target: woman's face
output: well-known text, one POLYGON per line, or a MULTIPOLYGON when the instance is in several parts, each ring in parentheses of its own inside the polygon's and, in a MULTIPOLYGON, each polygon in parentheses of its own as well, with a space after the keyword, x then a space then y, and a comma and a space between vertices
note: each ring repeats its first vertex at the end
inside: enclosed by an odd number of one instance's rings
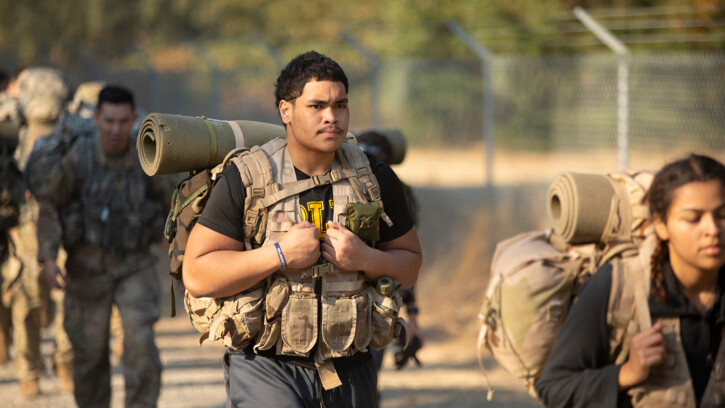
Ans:
POLYGON ((659 238, 664 241, 668 241, 671 265, 678 274, 692 272, 717 272, 725 262, 725 192, 720 181, 714 180, 705 182, 693 182, 680 186, 674 191, 673 199, 668 212, 666 223, 655 216, 655 227, 659 238))

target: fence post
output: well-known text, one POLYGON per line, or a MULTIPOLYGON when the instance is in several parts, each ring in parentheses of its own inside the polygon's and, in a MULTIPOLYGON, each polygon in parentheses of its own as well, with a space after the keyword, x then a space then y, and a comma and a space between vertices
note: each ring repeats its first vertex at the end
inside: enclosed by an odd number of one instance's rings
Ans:
POLYGON ((482 119, 482 126, 485 155, 486 187, 493 187, 494 133, 494 97, 492 83, 492 73, 493 53, 487 48, 481 44, 460 25, 453 19, 446 21, 446 25, 450 31, 465 43, 468 48, 476 54, 481 61, 482 67, 483 90, 482 119))
POLYGON ((370 99, 370 111, 371 127, 375 129, 380 129, 381 125, 380 104, 380 70, 381 64, 379 56, 359 41, 347 30, 341 28, 340 33, 342 38, 367 60, 371 67, 370 76, 371 80, 370 88, 371 92, 370 99))
POLYGON ((593 34, 616 54, 618 58, 617 83, 617 115, 618 119, 617 130, 618 159, 620 171, 628 169, 628 152, 629 148, 628 144, 629 112, 629 80, 630 50, 608 30, 591 17, 582 7, 574 7, 574 14, 586 28, 590 30, 593 34))

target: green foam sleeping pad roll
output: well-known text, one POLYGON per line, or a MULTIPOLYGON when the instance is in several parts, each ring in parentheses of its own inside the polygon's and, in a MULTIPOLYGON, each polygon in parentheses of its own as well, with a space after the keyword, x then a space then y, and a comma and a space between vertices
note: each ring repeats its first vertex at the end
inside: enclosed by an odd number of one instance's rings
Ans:
POLYGON ((227 121, 196 117, 157 113, 151 113, 145 117, 141 125, 137 139, 137 147, 141 164, 145 172, 150 176, 199 170, 212 167, 222 162, 228 152, 237 148, 261 145, 275 138, 286 138, 285 127, 267 123, 241 120, 227 121))
POLYGON ((570 173, 563 173, 556 178, 549 188, 547 198, 547 212, 555 232, 567 242, 573 244, 595 242, 599 242, 605 232, 612 209, 612 201, 615 194, 614 186, 606 175, 570 173))

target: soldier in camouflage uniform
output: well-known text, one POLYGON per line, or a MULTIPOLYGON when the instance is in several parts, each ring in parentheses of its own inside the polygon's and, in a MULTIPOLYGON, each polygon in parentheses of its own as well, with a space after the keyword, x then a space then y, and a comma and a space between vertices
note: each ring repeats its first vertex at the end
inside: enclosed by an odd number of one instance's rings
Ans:
MULTIPOLYGON (((40 393, 38 379, 44 368, 40 353, 40 330, 47 291, 37 259, 36 223, 38 218, 39 207, 37 202, 29 193, 25 192, 24 202, 20 205, 18 226, 9 231, 14 243, 15 253, 22 264, 22 273, 16 277, 12 276, 13 270, 3 270, 6 282, 17 282, 13 286, 5 289, 3 294, 7 305, 11 310, 13 326, 13 342, 15 353, 15 361, 22 396, 30 397, 40 393)), ((14 155, 21 171, 24 167, 35 140, 50 133, 63 110, 63 105, 67 96, 67 89, 59 71, 50 68, 32 67, 21 71, 9 86, 8 95, 18 97, 19 104, 8 110, 15 110, 21 123, 18 136, 19 143, 14 155)))
MULTIPOLYGON (((78 138, 49 176, 39 195, 53 205, 60 216, 64 244, 68 253, 65 307, 65 325, 75 352, 74 360, 75 400, 80 407, 106 407, 110 405, 111 394, 109 354, 109 321, 113 304, 117 305, 121 313, 125 335, 123 360, 126 406, 155 406, 160 389, 161 364, 152 326, 159 316, 159 281, 153 270, 154 257, 149 253, 149 245, 160 239, 164 219, 162 204, 168 203, 168 183, 162 179, 151 179, 143 173, 130 131, 135 118, 133 95, 124 89, 108 86, 101 91, 94 119, 99 129, 95 137, 78 138)), ((40 242, 42 247, 50 247, 48 242, 40 242)))
MULTIPOLYGON (((17 70, 1 93, 0 94, 0 123, 2 126, 2 141, 12 141, 16 147, 19 129, 24 119, 21 114, 19 100, 19 89, 16 83, 17 75, 21 72, 17 70)), ((4 302, 0 304, 0 364, 6 363, 9 359, 10 336, 12 324, 11 310, 9 305, 3 305, 4 302)), ((17 215, 20 203, 17 199, 3 204, 3 212, 15 212, 13 226, 17 224, 17 215)), ((3 281, 2 290, 3 299, 9 299, 10 290, 9 285, 13 278, 2 275, 0 277, 3 281)), ((3 143, 3 163, 8 159, 8 155, 12 156, 15 149, 3 143), (13 150, 8 153, 8 149, 13 150)), ((7 190, 7 185, 3 185, 2 188, 7 190)), ((3 230, 5 235, 10 231, 3 230)), ((14 180, 10 178, 7 182, 10 182, 14 180)))

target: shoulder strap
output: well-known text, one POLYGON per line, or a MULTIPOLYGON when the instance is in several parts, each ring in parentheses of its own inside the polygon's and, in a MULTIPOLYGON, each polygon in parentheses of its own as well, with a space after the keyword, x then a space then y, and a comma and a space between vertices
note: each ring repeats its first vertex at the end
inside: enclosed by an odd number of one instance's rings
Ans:
POLYGON ((649 328, 652 324, 648 300, 648 296, 650 288, 650 260, 656 241, 656 237, 653 233, 644 242, 636 255, 611 260, 612 268, 612 279, 607 314, 607 324, 610 330, 610 355, 615 362, 620 363, 625 361, 629 352, 629 344, 633 336, 639 331, 649 328))

